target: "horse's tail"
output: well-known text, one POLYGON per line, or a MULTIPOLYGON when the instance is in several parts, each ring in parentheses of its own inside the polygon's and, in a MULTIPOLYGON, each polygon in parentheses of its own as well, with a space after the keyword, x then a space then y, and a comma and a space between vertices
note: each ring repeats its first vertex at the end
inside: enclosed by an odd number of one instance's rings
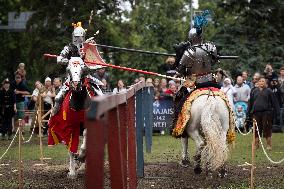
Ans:
POLYGON ((207 168, 213 171, 220 167, 224 164, 227 159, 228 156, 227 151, 228 151, 226 143, 226 137, 222 132, 222 127, 220 119, 216 108, 217 108, 218 100, 214 97, 209 97, 201 114, 201 122, 202 130, 204 134, 205 138, 205 145, 201 152, 201 164, 203 168, 207 168))

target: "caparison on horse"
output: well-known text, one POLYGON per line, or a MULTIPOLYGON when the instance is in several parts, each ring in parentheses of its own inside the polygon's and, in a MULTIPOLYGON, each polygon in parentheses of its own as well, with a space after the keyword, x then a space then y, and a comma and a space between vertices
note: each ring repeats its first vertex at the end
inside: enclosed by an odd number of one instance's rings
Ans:
POLYGON ((201 173, 202 168, 210 172, 220 169, 220 176, 225 176, 224 164, 228 156, 227 139, 228 131, 231 135, 234 129, 233 120, 233 115, 226 95, 220 90, 220 86, 215 80, 214 74, 211 67, 218 62, 218 58, 216 46, 211 42, 203 42, 202 36, 202 27, 207 23, 206 18, 209 12, 205 11, 201 15, 194 17, 194 27, 189 32, 188 42, 176 45, 177 58, 176 63, 178 72, 186 78, 186 80, 178 92, 175 101, 175 115, 173 122, 172 135, 177 138, 181 137, 182 147, 182 158, 181 165, 186 167, 189 165, 188 148, 188 138, 190 137, 195 141, 196 145, 195 166, 194 171, 197 175, 201 173))
MULTIPOLYGON (((91 97, 103 94, 99 86, 104 84, 103 83, 90 75, 91 70, 94 69, 101 68, 101 66, 93 66, 92 69, 88 66, 87 66, 83 60, 87 56, 85 47, 87 43, 84 43, 85 39, 85 31, 81 26, 80 22, 74 25, 74 30, 72 34, 73 38, 72 43, 64 47, 61 53, 57 58, 58 65, 59 64, 67 66, 66 68, 67 78, 64 82, 59 92, 55 98, 55 106, 52 112, 52 116, 49 121, 49 132, 48 145, 55 145, 61 143, 65 144, 69 151, 70 162, 69 163, 69 171, 68 176, 71 178, 75 178, 77 174, 76 169, 77 160, 84 162, 85 157, 86 141, 86 136, 87 130, 84 128, 83 137, 83 142, 80 148, 79 156, 77 151, 80 137, 80 126, 84 124, 85 112, 89 106, 91 97)), ((94 48, 92 56, 100 56, 96 48, 94 48)), ((85 164, 83 163, 81 167, 83 169, 85 164)))

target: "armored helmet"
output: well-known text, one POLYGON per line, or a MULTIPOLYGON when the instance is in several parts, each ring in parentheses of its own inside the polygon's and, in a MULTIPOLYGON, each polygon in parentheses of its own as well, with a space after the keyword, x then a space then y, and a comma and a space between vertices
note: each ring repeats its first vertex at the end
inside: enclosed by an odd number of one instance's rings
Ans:
POLYGON ((72 34, 72 43, 77 46, 78 46, 84 42, 85 41, 85 37, 86 33, 85 29, 82 28, 81 23, 82 22, 78 22, 77 24, 72 23, 72 25, 74 28, 74 30, 72 34))

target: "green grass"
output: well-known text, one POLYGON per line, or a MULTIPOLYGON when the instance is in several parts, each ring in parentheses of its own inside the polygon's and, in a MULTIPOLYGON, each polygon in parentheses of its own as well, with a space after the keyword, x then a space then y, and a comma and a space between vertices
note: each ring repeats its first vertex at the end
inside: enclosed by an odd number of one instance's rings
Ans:
MULTIPOLYGON (((176 139, 172 137, 167 135, 163 136, 157 136, 153 136, 152 153, 145 153, 145 163, 152 163, 179 162, 181 158, 181 144, 180 139, 176 139)), ((235 147, 233 150, 231 145, 230 150, 229 164, 234 165, 244 164, 246 162, 251 162, 251 145, 252 135, 242 136, 238 134, 237 137, 235 147)), ((44 157, 51 158, 51 160, 46 160, 45 162, 54 164, 60 164, 68 162, 68 154, 67 150, 63 144, 58 145, 54 147, 47 147, 47 137, 44 137, 43 140, 44 145, 43 147, 44 157)), ((22 152, 23 162, 28 161, 34 161, 40 163, 40 157, 39 138, 35 135, 32 139, 30 143, 23 145, 22 152)), ((281 160, 284 156, 284 134, 280 133, 273 133, 273 150, 269 152, 270 157, 274 160, 281 160)), ((0 160, 0 164, 5 163, 17 162, 18 158, 18 139, 16 138, 15 142, 12 147, 4 158, 0 160)), ((263 153, 261 149, 256 150, 256 166, 269 166, 271 165, 263 153)), ((248 189, 248 180, 240 180, 239 184, 233 183, 228 183, 228 186, 217 188, 220 189, 248 189)), ((11 141, 0 141, 0 157, 6 149, 10 142, 11 141)), ((191 159, 195 152, 195 146, 194 142, 190 138, 189 145, 189 151, 191 159)), ((265 189, 260 184, 255 188, 260 189, 265 189)), ((25 134, 26 140, 29 136, 29 134, 25 134)), ((10 180, 7 184, 14 184, 10 180)), ((274 181, 270 179, 269 183, 273 183, 274 181)), ((18 184, 14 182, 15 186, 18 184)))
MULTIPOLYGON (((145 162, 166 162, 179 161, 181 157, 181 143, 180 139, 176 139, 170 136, 153 136, 153 140, 152 151, 151 153, 145 153, 145 162)), ((234 150, 231 145, 229 146, 230 152, 229 162, 234 165, 238 164, 242 164, 246 162, 251 162, 251 151, 252 135, 243 136, 237 133, 237 136, 234 150)), ((272 159, 277 161, 284 158, 284 133, 273 133, 272 140, 273 150, 267 152, 272 159)), ((265 163, 269 164, 269 163, 263 152, 260 147, 256 152, 256 157, 255 159, 256 163, 265 163)), ((189 141, 189 153, 192 158, 195 152, 195 143, 191 138, 189 141)), ((265 139, 263 139, 264 145, 266 145, 265 139)))
MULTIPOLYGON (((176 139, 167 135, 163 136, 153 136, 152 153, 145 153, 145 162, 151 163, 152 162, 176 162, 180 161, 181 157, 181 144, 180 139, 176 139)), ((229 163, 234 165, 241 164, 247 162, 251 162, 251 145, 252 135, 244 136, 238 134, 237 137, 234 150, 230 144, 230 154, 229 163)), ((67 151, 63 143, 53 147, 47 147, 47 137, 43 137, 43 147, 44 157, 52 158, 53 160, 60 161, 67 161, 68 159, 67 151)), ((23 144, 22 153, 23 160, 39 160, 40 156, 39 139, 37 136, 33 136, 31 142, 27 144, 23 144)), ((284 158, 284 134, 280 133, 274 133, 272 138, 273 146, 273 150, 268 152, 269 156, 274 160, 278 160, 284 158)), ((5 156, 0 162, 10 161, 17 160, 18 156, 18 139, 16 139, 12 147, 5 156)), ((264 163, 270 164, 263 153, 260 147, 256 152, 256 157, 255 159, 256 163, 264 163)), ((11 141, 0 141, 0 156, 3 154, 10 142, 11 141)), ((189 153, 191 158, 195 154, 195 146, 194 141, 190 139, 189 144, 189 153)), ((28 133, 24 136, 28 139, 28 133)), ((264 143, 267 142, 263 139, 264 143)))

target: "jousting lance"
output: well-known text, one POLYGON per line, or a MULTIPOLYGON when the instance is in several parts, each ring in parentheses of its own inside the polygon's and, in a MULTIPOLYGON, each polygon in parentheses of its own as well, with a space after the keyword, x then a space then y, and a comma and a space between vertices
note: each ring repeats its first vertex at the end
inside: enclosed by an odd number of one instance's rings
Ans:
MULTIPOLYGON (((87 65, 91 70, 93 66, 99 65, 108 67, 112 67, 112 68, 124 70, 134 72, 140 73, 148 75, 152 75, 165 78, 181 81, 185 81, 186 80, 182 78, 178 78, 165 75, 154 72, 147 71, 136 69, 120 66, 115 65, 111 64, 102 63, 98 62, 84 61, 86 63, 90 65, 87 65)), ((57 55, 49 54, 44 54, 44 57, 55 58, 57 57, 57 55)))
MULTIPOLYGON (((93 44, 95 45, 102 48, 106 48, 118 50, 131 52, 135 52, 145 54, 157 55, 168 56, 176 56, 176 54, 170 53, 155 52, 142 50, 136 49, 126 48, 113 46, 107 45, 97 44, 93 44)), ((218 55, 218 59, 236 59, 240 57, 238 56, 224 56, 218 55)))

